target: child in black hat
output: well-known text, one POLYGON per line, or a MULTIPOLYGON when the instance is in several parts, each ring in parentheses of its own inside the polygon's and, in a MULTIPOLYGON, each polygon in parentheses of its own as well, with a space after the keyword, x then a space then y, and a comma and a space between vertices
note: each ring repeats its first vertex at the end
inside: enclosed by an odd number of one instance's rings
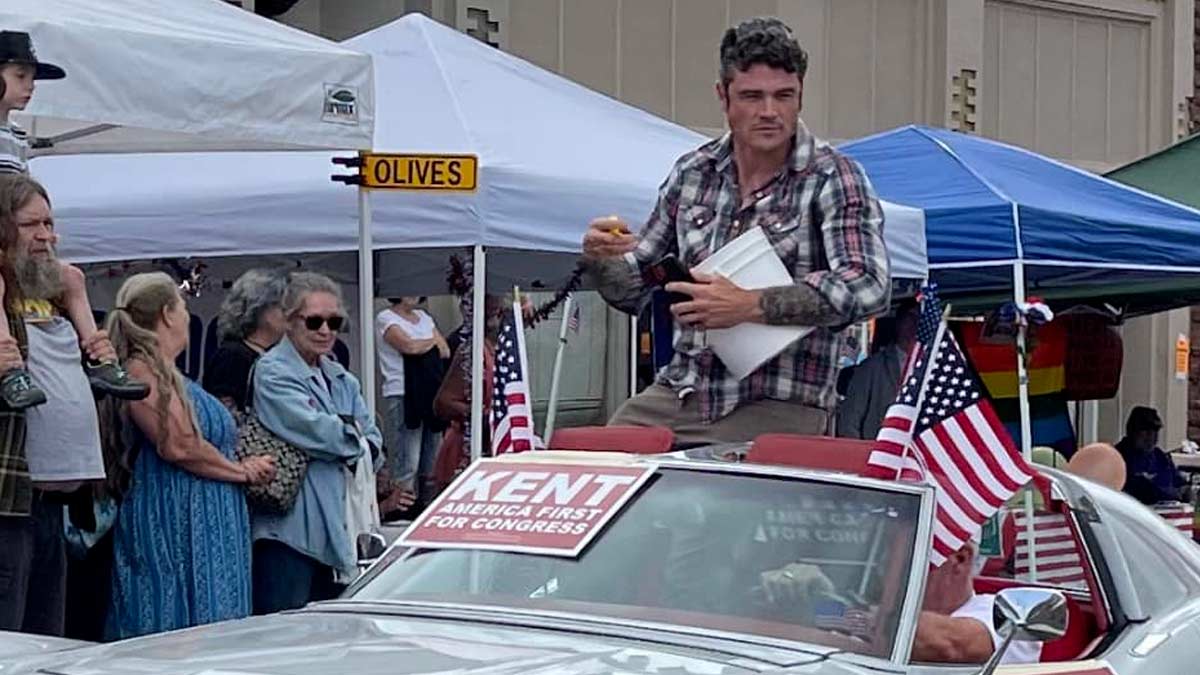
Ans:
POLYGON ((9 117, 12 111, 25 109, 32 97, 34 90, 34 81, 38 79, 61 79, 66 76, 63 69, 52 64, 38 61, 28 33, 13 31, 0 31, 0 173, 27 173, 28 140, 25 131, 10 122, 9 117))
MULTIPOLYGON (((25 132, 8 119, 13 110, 25 110, 32 97, 37 79, 63 79, 66 72, 58 66, 38 60, 29 33, 14 31, 0 31, 0 173, 28 173, 28 140, 25 132)), ((87 295, 85 276, 79 268, 62 263, 63 294, 58 303, 73 325, 81 340, 85 342, 98 331, 87 295)), ((91 386, 95 391, 126 399, 142 399, 148 394, 148 386, 130 378, 118 362, 88 363, 86 368, 91 386)), ((45 393, 35 385, 25 369, 14 369, 0 375, 0 398, 10 409, 22 409, 45 403, 45 393)), ((0 335, 8 336, 7 312, 12 308, 11 297, 0 277, 0 292, 5 300, 0 305, 0 335)))

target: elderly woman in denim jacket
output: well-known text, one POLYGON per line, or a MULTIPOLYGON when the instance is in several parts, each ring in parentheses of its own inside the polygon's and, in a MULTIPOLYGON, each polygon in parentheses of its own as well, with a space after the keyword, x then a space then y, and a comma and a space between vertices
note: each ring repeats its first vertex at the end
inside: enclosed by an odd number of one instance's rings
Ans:
POLYGON ((314 273, 293 273, 281 305, 287 321, 287 335, 256 363, 252 393, 254 410, 264 426, 284 440, 307 452, 311 462, 293 508, 286 514, 256 514, 253 519, 253 594, 255 614, 264 614, 302 606, 309 602, 336 597, 342 589, 335 581, 335 572, 352 574, 356 565, 355 547, 348 532, 346 506, 347 470, 363 457, 363 437, 374 452, 382 445, 381 433, 363 399, 359 382, 330 356, 337 333, 345 321, 340 289, 330 278, 314 273))

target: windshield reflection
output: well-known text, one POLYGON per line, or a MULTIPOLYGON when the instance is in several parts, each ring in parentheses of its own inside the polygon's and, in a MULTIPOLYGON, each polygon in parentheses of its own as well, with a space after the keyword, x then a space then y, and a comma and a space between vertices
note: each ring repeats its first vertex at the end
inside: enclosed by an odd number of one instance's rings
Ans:
POLYGON ((796 640, 887 658, 895 638, 913 554, 919 496, 810 480, 663 468, 577 559, 496 551, 424 550, 393 560, 352 591, 352 599, 430 601, 567 611, 620 619, 633 619, 796 640))

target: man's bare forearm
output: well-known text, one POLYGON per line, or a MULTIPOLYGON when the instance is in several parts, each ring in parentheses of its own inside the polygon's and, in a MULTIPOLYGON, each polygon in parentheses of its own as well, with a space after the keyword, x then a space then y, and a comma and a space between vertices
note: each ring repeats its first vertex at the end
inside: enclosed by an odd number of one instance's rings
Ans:
POLYGON ((761 293, 759 303, 764 323, 771 325, 827 326, 840 324, 843 318, 828 301, 824 299, 816 289, 806 284, 765 288, 761 293))
POLYGON ((616 309, 631 314, 635 314, 640 311, 642 302, 645 296, 646 288, 640 277, 624 257, 591 259, 586 262, 586 271, 592 284, 606 301, 616 309))

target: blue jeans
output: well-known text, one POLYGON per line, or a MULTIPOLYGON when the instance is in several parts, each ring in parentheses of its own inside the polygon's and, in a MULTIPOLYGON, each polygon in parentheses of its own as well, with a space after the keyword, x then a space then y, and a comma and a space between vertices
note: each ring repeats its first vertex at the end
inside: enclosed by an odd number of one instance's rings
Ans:
POLYGON ((0 630, 40 634, 50 636, 62 636, 64 632, 67 563, 63 535, 63 503, 60 496, 35 490, 30 516, 0 516, 0 584, 0 630))
POLYGON ((345 588, 334 581, 334 573, 332 568, 302 554, 281 542, 261 538, 253 543, 252 575, 253 583, 253 612, 257 615, 270 614, 286 610, 299 608, 311 602, 337 598, 345 588))
POLYGON ((387 401, 387 418, 385 434, 385 441, 388 447, 387 463, 391 470, 392 479, 416 491, 420 488, 420 481, 425 481, 431 477, 442 434, 436 433, 425 427, 414 429, 407 428, 404 413, 404 396, 388 396, 387 401))

